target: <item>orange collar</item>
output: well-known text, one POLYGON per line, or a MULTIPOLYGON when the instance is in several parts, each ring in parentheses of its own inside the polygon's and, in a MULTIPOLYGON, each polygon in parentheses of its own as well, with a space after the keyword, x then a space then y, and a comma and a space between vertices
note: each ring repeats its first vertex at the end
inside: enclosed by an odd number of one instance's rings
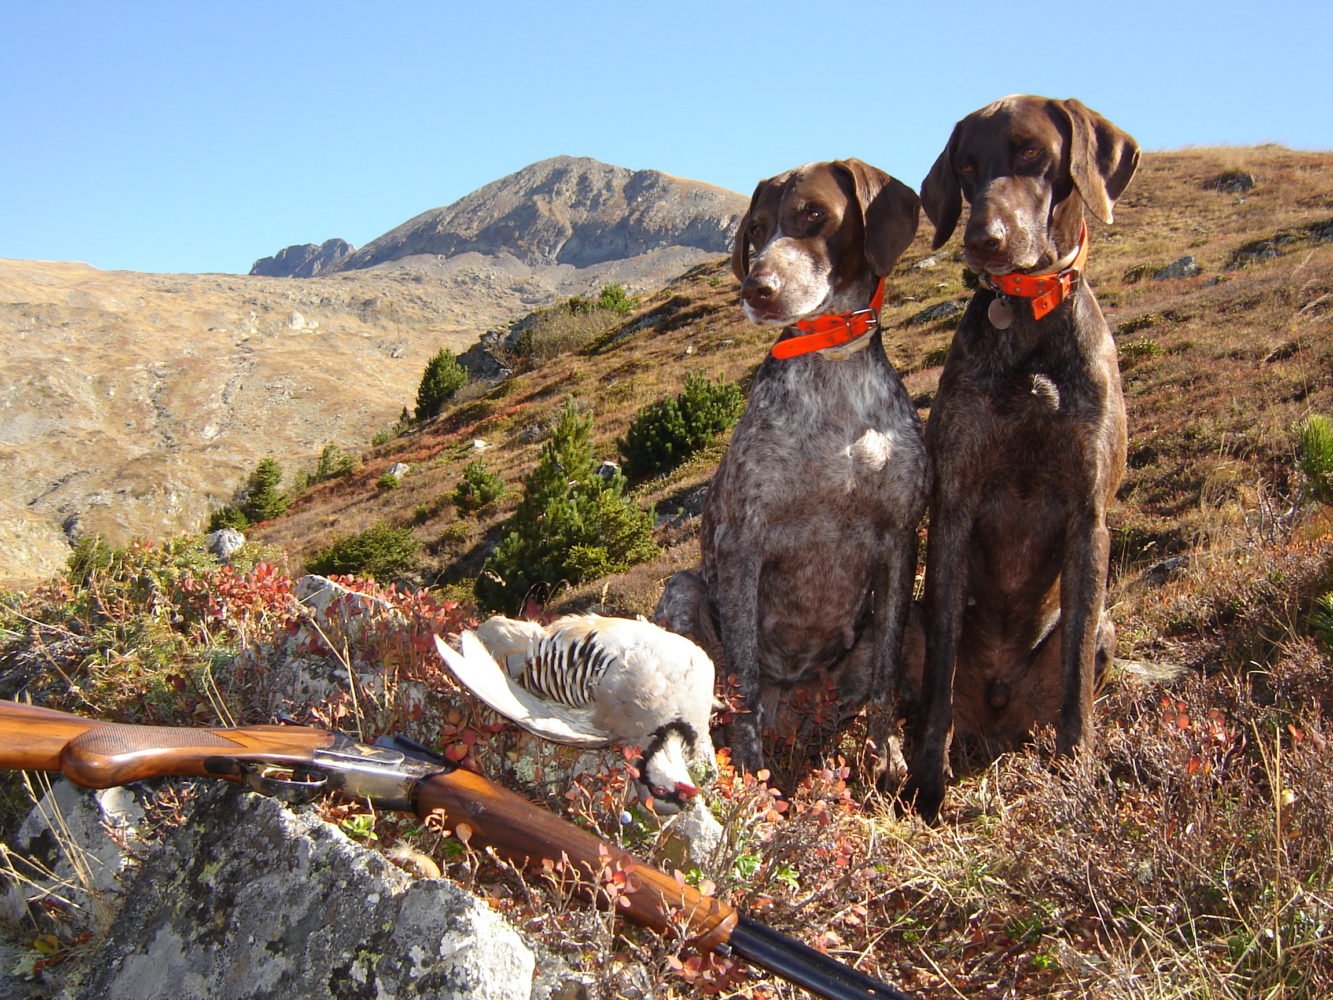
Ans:
POLYGON ((834 360, 842 360, 860 348, 846 346, 873 331, 878 326, 878 313, 883 303, 885 290, 884 279, 880 278, 868 306, 858 310, 840 313, 828 313, 796 321, 792 326, 802 335, 781 339, 772 346, 771 353, 774 358, 784 360, 818 351, 831 351, 827 356, 834 360))
POLYGON ((1000 275, 982 274, 979 278, 981 285, 1004 296, 1031 300, 1033 320, 1041 320, 1069 296, 1078 285, 1089 252, 1086 221, 1082 224, 1078 248, 1072 262, 1066 267, 1056 272, 1045 274, 1029 274, 1018 272, 1000 275))

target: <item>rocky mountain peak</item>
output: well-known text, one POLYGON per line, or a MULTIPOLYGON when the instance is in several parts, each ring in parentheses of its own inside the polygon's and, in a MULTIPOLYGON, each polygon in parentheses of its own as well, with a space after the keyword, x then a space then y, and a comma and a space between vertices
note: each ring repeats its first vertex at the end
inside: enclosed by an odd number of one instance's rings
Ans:
POLYGON ((274 255, 257 260, 249 273, 253 276, 284 277, 311 277, 333 268, 355 250, 353 246, 344 240, 335 237, 320 244, 303 244, 288 246, 274 255))
POLYGON ((744 197, 734 192, 650 170, 635 171, 583 157, 560 156, 543 160, 485 186, 450 205, 425 211, 354 252, 335 266, 337 270, 361 269, 420 255, 449 258, 473 251, 488 256, 509 255, 529 266, 568 265, 581 268, 678 246, 709 253, 727 253, 732 232, 746 205, 744 197))

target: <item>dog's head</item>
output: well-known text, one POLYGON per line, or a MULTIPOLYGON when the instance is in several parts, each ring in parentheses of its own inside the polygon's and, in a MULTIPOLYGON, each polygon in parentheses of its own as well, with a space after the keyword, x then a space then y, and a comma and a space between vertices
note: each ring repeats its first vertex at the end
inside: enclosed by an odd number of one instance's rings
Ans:
POLYGON ((879 277, 885 276, 915 235, 921 203, 910 188, 876 168, 854 159, 808 164, 759 183, 737 231, 732 260, 734 272, 742 282, 742 298, 747 319, 759 325, 787 325, 802 317, 832 311, 847 311, 865 306, 879 277))
POLYGON ((964 233, 964 254, 974 272, 1006 273, 1048 267, 1075 248, 1082 221, 1083 204, 1104 223, 1112 222, 1112 207, 1136 171, 1140 149, 1133 138, 1076 100, 1056 100, 1026 95, 1007 97, 970 114, 956 125, 948 142, 925 179, 921 191, 923 207, 936 230, 934 248, 942 246, 956 229, 964 198, 972 207, 964 233))

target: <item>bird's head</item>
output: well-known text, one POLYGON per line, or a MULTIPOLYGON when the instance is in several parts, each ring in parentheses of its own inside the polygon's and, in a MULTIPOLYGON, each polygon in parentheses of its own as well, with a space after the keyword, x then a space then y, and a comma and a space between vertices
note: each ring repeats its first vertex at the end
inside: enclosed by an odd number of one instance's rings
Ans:
POLYGON ((641 789, 653 798, 657 813, 672 814, 684 808, 701 792, 690 769, 689 762, 694 758, 698 735, 694 727, 680 718, 656 729, 637 764, 641 789))

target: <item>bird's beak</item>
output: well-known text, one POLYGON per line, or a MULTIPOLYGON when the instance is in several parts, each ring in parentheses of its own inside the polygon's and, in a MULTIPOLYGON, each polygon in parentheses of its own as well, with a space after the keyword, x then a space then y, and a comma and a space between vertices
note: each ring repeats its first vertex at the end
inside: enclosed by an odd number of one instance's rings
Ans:
POLYGON ((699 794, 701 790, 697 787, 691 784, 684 782, 675 782, 675 789, 681 800, 687 802, 699 794))

